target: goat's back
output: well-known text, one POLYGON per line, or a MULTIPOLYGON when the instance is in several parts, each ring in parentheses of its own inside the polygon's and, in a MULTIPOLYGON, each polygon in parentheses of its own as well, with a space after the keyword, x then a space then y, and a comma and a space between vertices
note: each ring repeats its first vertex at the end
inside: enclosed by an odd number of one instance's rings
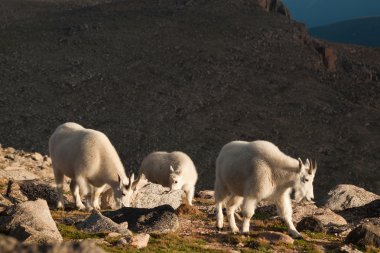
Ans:
MULTIPOLYGON (((49 141, 49 150, 53 165, 53 168, 59 170, 67 176, 73 178, 75 173, 80 173, 84 176, 90 178, 95 175, 99 175, 101 169, 102 173, 106 173, 108 168, 112 169, 122 166, 120 159, 115 149, 107 137, 102 133, 98 131, 84 128, 76 123, 66 123, 59 126, 52 135, 49 141)), ((117 175, 114 171, 115 177, 117 177, 117 175)))

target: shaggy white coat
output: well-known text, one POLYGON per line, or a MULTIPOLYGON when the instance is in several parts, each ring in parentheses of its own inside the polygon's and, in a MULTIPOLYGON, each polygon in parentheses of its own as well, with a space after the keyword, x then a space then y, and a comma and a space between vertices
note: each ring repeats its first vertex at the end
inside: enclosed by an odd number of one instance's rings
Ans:
POLYGON ((88 201, 86 201, 88 210, 92 208, 100 209, 99 200, 99 196, 107 184, 113 189, 118 208, 122 205, 129 205, 126 200, 128 194, 131 194, 131 183, 126 174, 124 168, 114 147, 104 133, 91 129, 87 129, 76 123, 69 122, 59 125, 49 140, 49 150, 52 162, 59 198, 57 208, 63 208, 63 200, 62 193, 64 176, 71 178, 70 188, 74 197, 77 208, 81 209, 85 208, 81 200, 81 195, 87 195, 88 201), (129 183, 130 187, 126 188, 129 183))
POLYGON ((193 162, 189 156, 182 152, 176 151, 170 153, 161 151, 159 152, 154 152, 145 157, 142 162, 139 172, 139 179, 146 179, 151 182, 170 188, 172 190, 182 189, 186 195, 186 202, 192 206, 192 200, 194 195, 195 187, 198 177, 196 169, 193 162))
POLYGON ((304 164, 299 160, 290 157, 281 152, 278 147, 271 143, 266 141, 255 141, 251 142, 239 141, 234 141, 225 145, 220 152, 216 162, 215 198, 217 214, 217 228, 222 230, 223 222, 222 204, 226 200, 227 213, 230 227, 235 234, 239 230, 235 222, 234 214, 237 207, 241 206, 243 218, 242 233, 249 232, 249 221, 254 214, 257 203, 263 200, 272 200, 276 203, 279 215, 285 222, 289 229, 289 234, 294 237, 299 237, 301 236, 294 226, 292 219, 292 211, 290 194, 293 187, 295 190, 296 196, 296 200, 299 201, 305 198, 310 201, 314 199, 312 183, 315 175, 316 167, 311 165, 309 161, 304 164))

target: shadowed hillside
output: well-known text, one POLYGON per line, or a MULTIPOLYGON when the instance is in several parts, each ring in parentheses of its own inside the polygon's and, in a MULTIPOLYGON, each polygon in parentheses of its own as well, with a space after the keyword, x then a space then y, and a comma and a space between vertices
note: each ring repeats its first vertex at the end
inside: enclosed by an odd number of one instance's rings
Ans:
POLYGON ((265 139, 274 142, 285 152, 294 157, 317 158, 319 169, 317 173, 315 191, 318 198, 336 184, 351 182, 380 194, 380 182, 378 176, 380 145, 379 121, 380 117, 380 50, 330 45, 310 39, 302 26, 281 15, 264 11, 255 1, 209 0, 194 0, 185 5, 177 6, 174 0, 148 1, 135 0, 123 1, 3 1, 0 19, 0 144, 20 149, 34 150, 47 154, 47 141, 55 127, 66 121, 74 121, 86 127, 100 130, 107 134, 114 144, 127 168, 136 171, 143 157, 153 150, 182 150, 192 157, 199 171, 198 189, 212 188, 214 180, 214 162, 219 151, 225 143, 238 139, 248 140, 265 139), (325 48, 331 48, 336 55, 336 72, 326 61, 325 48))

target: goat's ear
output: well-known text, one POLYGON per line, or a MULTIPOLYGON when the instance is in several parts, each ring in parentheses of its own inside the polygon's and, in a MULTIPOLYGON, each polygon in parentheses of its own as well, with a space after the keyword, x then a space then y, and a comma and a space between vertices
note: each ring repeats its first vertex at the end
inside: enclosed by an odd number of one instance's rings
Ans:
POLYGON ((310 159, 306 159, 305 166, 311 168, 312 165, 311 164, 309 160, 310 159))
POLYGON ((134 173, 132 173, 132 174, 129 181, 129 189, 131 190, 132 189, 132 185, 134 181, 134 173))
POLYGON ((170 172, 174 172, 174 169, 171 165, 170 168, 170 172))

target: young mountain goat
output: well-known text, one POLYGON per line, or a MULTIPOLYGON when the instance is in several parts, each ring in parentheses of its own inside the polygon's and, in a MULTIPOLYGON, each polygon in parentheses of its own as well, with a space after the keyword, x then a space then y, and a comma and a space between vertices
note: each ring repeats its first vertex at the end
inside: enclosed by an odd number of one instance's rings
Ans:
POLYGON ((84 209, 85 207, 81 200, 81 195, 87 198, 86 205, 87 209, 100 209, 99 201, 99 197, 107 183, 113 189, 117 209, 123 205, 129 207, 129 200, 132 193, 132 183, 134 179, 134 174, 130 179, 126 176, 124 168, 115 149, 107 137, 101 132, 90 129, 86 129, 75 123, 69 122, 58 126, 49 141, 49 150, 52 161, 59 199, 56 207, 63 210, 63 197, 62 195, 64 174, 71 179, 70 188, 78 209, 84 209), (91 191, 91 199, 89 199, 89 191, 91 191))
POLYGON ((166 152, 154 152, 145 157, 142 162, 139 173, 138 181, 146 178, 149 181, 153 183, 160 184, 165 187, 169 187, 171 191, 181 189, 186 193, 186 202, 190 205, 192 205, 192 201, 194 194, 195 187, 198 177, 196 169, 192 161, 189 156, 182 152, 175 151, 170 153, 166 152))
POLYGON ((218 229, 222 229, 223 223, 222 202, 228 198, 226 205, 229 225, 233 233, 240 232, 235 222, 234 214, 237 207, 241 205, 243 219, 242 232, 245 233, 249 232, 249 224, 251 218, 254 214, 257 203, 263 200, 272 200, 276 203, 279 215, 285 222, 288 227, 288 232, 291 236, 297 238, 302 236, 296 229, 292 221, 292 210, 290 194, 293 188, 295 192, 295 200, 298 202, 304 199, 308 201, 312 201, 314 197, 313 190, 313 181, 316 171, 316 164, 312 165, 307 158, 305 165, 300 159, 294 159, 281 152, 278 147, 271 143, 266 141, 255 141, 251 142, 237 141, 233 141, 224 146, 217 157, 216 164, 215 199, 217 215, 217 219, 216 224, 218 229))

